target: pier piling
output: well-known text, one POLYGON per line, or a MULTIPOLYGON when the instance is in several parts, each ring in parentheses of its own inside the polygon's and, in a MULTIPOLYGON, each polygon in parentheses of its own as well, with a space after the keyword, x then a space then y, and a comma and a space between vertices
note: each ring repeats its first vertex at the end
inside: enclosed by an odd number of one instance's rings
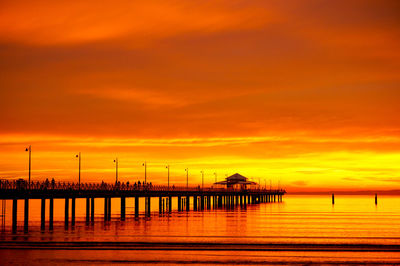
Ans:
POLYGON ((29 199, 26 198, 25 200, 24 211, 24 231, 26 232, 28 231, 29 217, 29 199))
POLYGON ((104 199, 104 221, 107 221, 108 217, 108 213, 107 215, 108 209, 108 199, 106 196, 104 199))
POLYGON ((181 206, 182 202, 181 201, 181 197, 179 196, 177 197, 178 201, 178 211, 181 211, 181 206))
POLYGON ((90 198, 86 198, 86 223, 89 223, 90 217, 90 198))
POLYGON ((17 204, 17 199, 13 199, 12 212, 12 231, 14 234, 17 230, 17 206, 18 202, 17 204))
POLYGON ((45 203, 46 199, 44 198, 42 198, 41 201, 41 230, 44 230, 45 228, 45 203))
POLYGON ((69 219, 69 198, 65 198, 65 225, 66 229, 68 227, 69 219))
POLYGON ((136 196, 135 199, 135 217, 138 217, 139 215, 139 197, 136 196))
POLYGON ((107 213, 107 220, 110 221, 111 219, 111 197, 108 197, 108 201, 107 208, 108 208, 107 213))
POLYGON ((93 196, 91 199, 91 205, 90 203, 91 211, 91 222, 94 222, 95 208, 95 201, 93 196))
POLYGON ((75 206, 76 200, 73 196, 73 198, 71 198, 71 225, 74 226, 75 224, 75 206))
POLYGON ((126 200, 125 197, 121 197, 121 220, 125 220, 126 205, 125 207, 126 204, 126 200))
POLYGON ((49 204, 49 230, 53 230, 53 226, 54 212, 54 200, 55 199, 51 198, 48 200, 50 201, 49 204))

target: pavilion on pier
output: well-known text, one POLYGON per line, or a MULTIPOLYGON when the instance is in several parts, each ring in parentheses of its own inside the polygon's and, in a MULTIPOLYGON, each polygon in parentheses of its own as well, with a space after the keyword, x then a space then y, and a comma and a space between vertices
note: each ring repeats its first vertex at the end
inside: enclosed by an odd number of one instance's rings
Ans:
POLYGON ((255 182, 249 180, 248 178, 241 175, 237 173, 235 173, 235 174, 228 177, 223 181, 221 181, 214 183, 214 185, 219 186, 226 186, 226 188, 243 189, 251 188, 252 187, 257 186, 259 185, 255 182))

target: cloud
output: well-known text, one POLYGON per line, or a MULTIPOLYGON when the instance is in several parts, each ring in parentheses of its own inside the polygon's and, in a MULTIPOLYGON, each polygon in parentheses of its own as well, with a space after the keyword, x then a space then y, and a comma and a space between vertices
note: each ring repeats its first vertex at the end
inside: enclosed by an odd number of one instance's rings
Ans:
POLYGON ((303 180, 296 180, 298 181, 294 181, 289 184, 291 184, 297 186, 304 187, 308 185, 308 182, 307 182, 303 180))
POLYGON ((197 3, 185 1, 147 1, 143 2, 137 1, 104 1, 100 3, 96 1, 69 2, 63 1, 38 1, 34 4, 24 1, 3 2, 0 14, 0 34, 3 40, 39 45, 55 45, 91 42, 113 38, 130 38, 140 43, 149 39, 158 39, 173 35, 190 32, 207 33, 217 32, 229 29, 239 29, 259 27, 265 21, 251 19, 254 15, 259 18, 262 14, 264 20, 268 17, 267 12, 261 12, 257 7, 246 4, 237 5, 229 1, 207 2, 197 3))

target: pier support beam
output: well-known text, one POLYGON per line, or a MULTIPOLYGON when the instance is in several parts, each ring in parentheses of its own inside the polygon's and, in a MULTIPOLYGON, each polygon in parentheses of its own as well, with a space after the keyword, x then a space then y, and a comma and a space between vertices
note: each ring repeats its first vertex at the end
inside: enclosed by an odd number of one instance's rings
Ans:
POLYGON ((169 202, 168 200, 169 205, 168 203, 169 207, 168 205, 169 209, 169 212, 172 212, 172 198, 173 197, 169 196, 169 202))
POLYGON ((51 198, 49 200, 49 230, 53 230, 53 226, 54 214, 54 200, 55 199, 51 198))
POLYGON ((163 201, 162 197, 159 197, 159 213, 161 214, 163 210, 163 206, 162 199, 163 201))
POLYGON ((186 196, 186 211, 190 211, 190 196, 186 196))
POLYGON ((379 204, 378 203, 377 198, 377 194, 375 194, 375 205, 379 204))
POLYGON ((204 210, 204 198, 203 194, 200 198, 200 206, 201 210, 204 210))
POLYGON ((107 208, 108 206, 107 215, 107 220, 110 221, 111 219, 111 196, 110 198, 109 196, 108 201, 107 208))
POLYGON ((24 212, 24 231, 26 232, 28 231, 29 217, 29 199, 27 198, 25 199, 24 212))
POLYGON ((69 219, 69 198, 65 198, 65 225, 66 229, 68 227, 69 219))
POLYGON ((45 203, 46 199, 44 198, 42 198, 41 201, 41 230, 44 230, 45 228, 45 203))
POLYGON ((94 222, 95 208, 95 200, 92 196, 91 201, 91 205, 90 203, 91 207, 90 205, 91 209, 91 222, 94 222))
POLYGON ((108 217, 108 199, 106 196, 104 199, 104 221, 107 221, 108 217))
POLYGON ((75 224, 75 206, 76 200, 77 199, 73 198, 71 200, 71 225, 74 226, 75 224))
POLYGON ((193 209, 196 210, 197 210, 197 206, 198 200, 197 196, 193 196, 193 209))
POLYGON ((332 204, 335 204, 335 201, 334 194, 332 194, 332 204))
POLYGON ((182 201, 181 202, 181 197, 179 196, 177 197, 178 201, 178 211, 181 211, 181 207, 182 209, 181 205, 182 201))
POLYGON ((138 217, 139 215, 139 197, 135 197, 135 217, 138 217))
POLYGON ((90 219, 90 198, 86 198, 86 223, 88 223, 90 219))
POLYGON ((125 220, 126 205, 126 201, 125 197, 121 197, 121 220, 125 220))
POLYGON ((17 230, 17 199, 13 199, 12 210, 12 231, 14 234, 17 230))
POLYGON ((145 205, 145 212, 146 216, 150 216, 151 210, 151 197, 146 197, 145 200, 146 204, 145 205))

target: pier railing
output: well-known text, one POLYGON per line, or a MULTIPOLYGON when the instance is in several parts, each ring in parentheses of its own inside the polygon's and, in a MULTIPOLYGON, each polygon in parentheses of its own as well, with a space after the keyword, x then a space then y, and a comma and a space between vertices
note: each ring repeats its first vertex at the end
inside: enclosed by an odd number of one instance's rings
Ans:
POLYGON ((45 191, 49 190, 66 191, 193 191, 226 192, 241 192, 239 191, 256 192, 283 193, 286 191, 282 189, 252 188, 243 189, 241 188, 227 188, 205 187, 196 186, 154 185, 150 183, 139 184, 137 183, 132 184, 126 183, 85 183, 57 182, 53 181, 31 182, 30 184, 24 180, 0 180, 0 190, 33 190, 38 191, 42 190, 45 191))

